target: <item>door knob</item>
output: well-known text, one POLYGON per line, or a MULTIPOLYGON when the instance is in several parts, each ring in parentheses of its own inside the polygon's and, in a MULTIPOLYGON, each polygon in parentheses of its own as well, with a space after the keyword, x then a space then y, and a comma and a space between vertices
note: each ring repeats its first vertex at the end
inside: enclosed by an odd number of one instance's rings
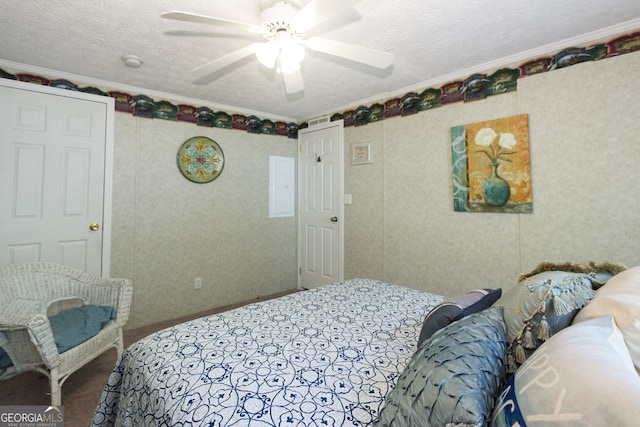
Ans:
POLYGON ((335 216, 331 218, 331 221, 334 222, 338 222, 338 217, 335 216))
POLYGON ((95 231, 99 229, 99 224, 95 223, 91 223, 89 227, 90 230, 95 231))

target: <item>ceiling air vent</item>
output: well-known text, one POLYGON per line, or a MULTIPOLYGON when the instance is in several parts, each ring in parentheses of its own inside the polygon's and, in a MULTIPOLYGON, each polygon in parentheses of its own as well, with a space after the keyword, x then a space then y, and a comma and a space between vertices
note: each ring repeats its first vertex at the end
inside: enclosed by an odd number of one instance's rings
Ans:
POLYGON ((310 127, 325 123, 329 123, 330 121, 330 116, 327 116, 329 115, 321 117, 312 119, 308 121, 309 127, 310 127))

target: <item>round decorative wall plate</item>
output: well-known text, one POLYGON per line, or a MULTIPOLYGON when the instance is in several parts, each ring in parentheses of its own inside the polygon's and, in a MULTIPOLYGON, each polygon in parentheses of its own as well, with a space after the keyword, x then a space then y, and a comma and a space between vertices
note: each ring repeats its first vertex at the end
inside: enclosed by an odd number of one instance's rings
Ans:
POLYGON ((201 183, 206 183, 215 180, 222 172, 224 165, 224 154, 220 147, 216 142, 209 138, 201 136, 189 138, 183 143, 178 151, 177 158, 178 167, 183 176, 192 182, 201 183))

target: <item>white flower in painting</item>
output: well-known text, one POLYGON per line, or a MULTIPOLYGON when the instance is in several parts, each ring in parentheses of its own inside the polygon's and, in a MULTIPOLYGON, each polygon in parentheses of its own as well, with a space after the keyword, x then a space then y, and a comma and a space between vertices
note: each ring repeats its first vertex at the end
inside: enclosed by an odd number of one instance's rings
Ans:
POLYGON ((484 154, 490 159, 492 163, 496 163, 500 160, 511 162, 509 161, 508 156, 517 152, 515 151, 510 151, 516 146, 517 142, 513 134, 511 133, 497 133, 493 128, 482 128, 476 133, 475 140, 476 144, 483 147, 488 147, 475 151, 484 154))
POLYGON ((498 142, 499 146, 509 150, 513 149, 517 143, 513 134, 511 133, 502 133, 501 132, 500 137, 498 142))
POLYGON ((483 146, 490 146, 494 140, 497 135, 495 131, 491 128, 481 128, 477 133, 475 139, 475 144, 483 146))

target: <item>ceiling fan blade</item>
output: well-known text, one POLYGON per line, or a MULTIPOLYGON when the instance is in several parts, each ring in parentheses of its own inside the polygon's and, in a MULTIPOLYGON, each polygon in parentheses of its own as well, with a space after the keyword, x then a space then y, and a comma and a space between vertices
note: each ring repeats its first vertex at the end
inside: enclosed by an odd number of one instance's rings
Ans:
POLYGON ((313 0, 302 8, 291 20, 291 26, 298 32, 304 33, 323 22, 331 18, 343 14, 361 0, 313 0))
POLYGON ((192 75, 194 80, 198 80, 211 74, 221 69, 254 53, 264 44, 260 43, 254 43, 245 47, 218 58, 192 70, 192 75))
POLYGON ((287 72, 282 72, 285 85, 285 89, 288 94, 294 94, 300 92, 304 89, 304 85, 300 68, 299 67, 293 71, 287 72))
POLYGON ((321 52, 351 60, 382 69, 389 67, 393 62, 394 57, 393 54, 374 49, 317 37, 313 37, 306 41, 306 45, 312 50, 321 52))
POLYGON ((247 23, 202 15, 180 11, 169 11, 161 14, 162 19, 163 18, 188 22, 192 22, 210 25, 224 26, 246 30, 252 32, 259 32, 259 26, 247 23))

